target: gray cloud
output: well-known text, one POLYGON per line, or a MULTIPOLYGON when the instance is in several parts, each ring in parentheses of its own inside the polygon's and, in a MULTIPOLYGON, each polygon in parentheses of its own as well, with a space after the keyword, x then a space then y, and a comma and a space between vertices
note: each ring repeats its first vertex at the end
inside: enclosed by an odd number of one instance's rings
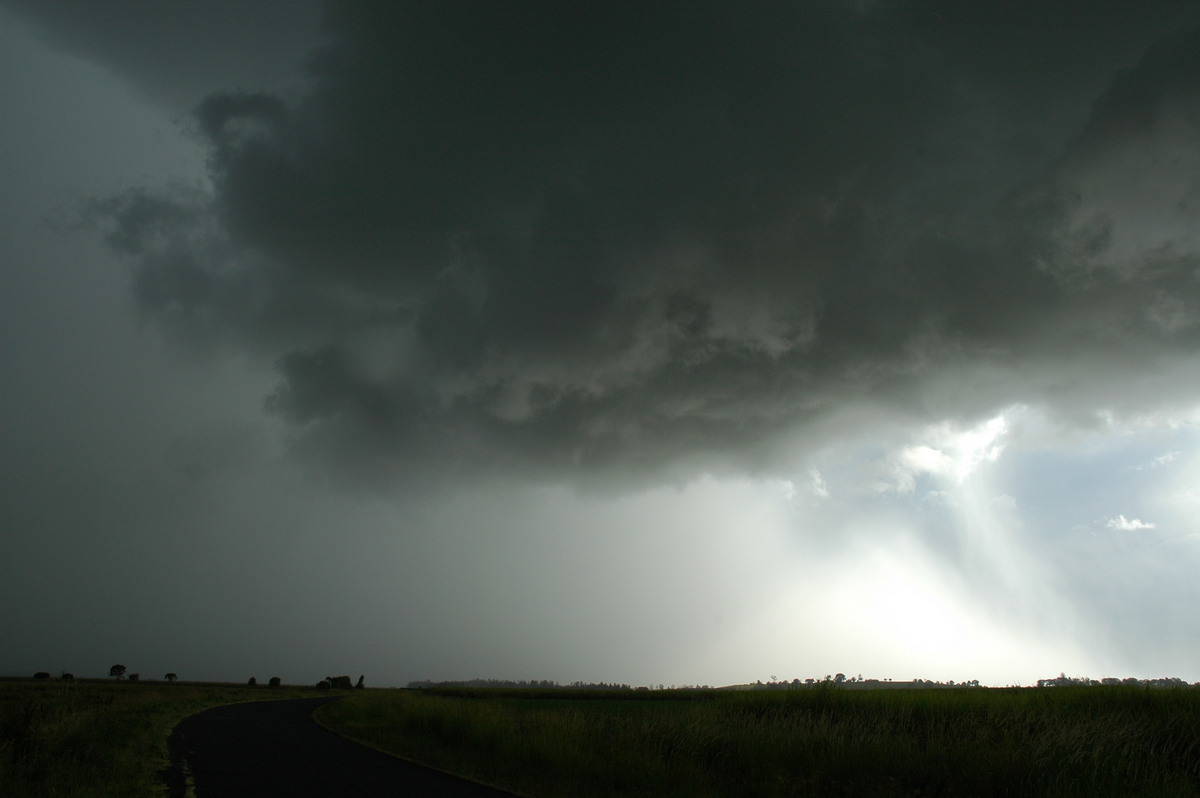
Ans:
POLYGON ((298 83, 299 69, 308 50, 316 43, 321 9, 318 0, 294 0, 283 5, 265 0, 236 0, 232 2, 162 3, 151 0, 114 0, 102 3, 80 3, 69 0, 3 0, 2 4, 36 25, 48 42, 111 69, 149 97, 183 111, 217 89, 286 91, 298 83))
POLYGON ((1200 9, 1166 4, 1136 14, 1115 6, 982 4, 969 15, 954 4, 901 5, 662 3, 333 3, 326 8, 327 45, 309 59, 309 91, 295 102, 259 92, 210 94, 195 112, 196 131, 210 147, 211 198, 141 190, 98 205, 111 245, 138 259, 135 292, 142 311, 192 346, 250 347, 279 357, 280 386, 266 404, 294 427, 298 447, 358 476, 447 466, 518 469, 558 475, 768 465, 779 440, 819 436, 835 415, 859 404, 914 415, 966 415, 1015 400, 1086 414, 1098 393, 1185 355, 1196 343, 1197 163, 1186 156, 1196 128, 1200 9), (1123 175, 1139 168, 1174 178, 1153 231, 1122 198, 1123 175))

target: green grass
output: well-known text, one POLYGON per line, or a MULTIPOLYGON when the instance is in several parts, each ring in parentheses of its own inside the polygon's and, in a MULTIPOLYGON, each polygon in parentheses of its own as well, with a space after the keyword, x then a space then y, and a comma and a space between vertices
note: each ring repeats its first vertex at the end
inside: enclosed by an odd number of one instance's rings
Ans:
POLYGON ((676 692, 629 694, 496 690, 410 691, 368 690, 319 709, 321 723, 372 746, 530 796, 1147 796, 1200 796, 1200 690, 1115 687, 1082 688, 863 690, 823 688, 773 692, 676 692))
MULTIPOLYGON (((1026 689, 844 690, 830 687, 772 692, 649 692, 458 690, 362 690, 319 710, 321 722, 369 745, 531 796, 1053 796, 1200 796, 1200 690, 1121 687, 1026 689)), ((183 717, 211 706, 245 700, 321 695, 310 688, 249 688, 241 685, 0 681, 0 796, 162 796, 167 734, 183 717)))
POLYGON ((186 716, 210 707, 241 701, 317 695, 311 688, 270 688, 212 684, 80 681, 66 682, 10 681, 0 681, 0 796, 116 798, 161 797, 165 790, 159 774, 167 764, 167 739, 173 727, 186 716))

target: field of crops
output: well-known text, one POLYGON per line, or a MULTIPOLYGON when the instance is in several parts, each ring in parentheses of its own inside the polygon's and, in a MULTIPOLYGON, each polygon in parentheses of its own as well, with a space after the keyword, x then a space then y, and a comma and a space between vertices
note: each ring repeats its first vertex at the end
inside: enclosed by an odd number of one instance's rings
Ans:
MULTIPOLYGON (((1200 688, 1092 687, 852 690, 823 685, 785 691, 619 691, 460 689, 346 691, 344 699, 319 709, 319 722, 374 747, 532 796, 1200 796, 1200 688)), ((187 715, 221 703, 323 694, 312 689, 176 683, 0 681, 0 796, 162 796, 167 735, 187 715)))
POLYGON ((320 722, 372 746, 534 796, 1200 796, 1200 690, 1126 687, 882 690, 851 690, 825 686, 778 692, 670 691, 641 693, 475 690, 367 690, 318 710, 320 722))

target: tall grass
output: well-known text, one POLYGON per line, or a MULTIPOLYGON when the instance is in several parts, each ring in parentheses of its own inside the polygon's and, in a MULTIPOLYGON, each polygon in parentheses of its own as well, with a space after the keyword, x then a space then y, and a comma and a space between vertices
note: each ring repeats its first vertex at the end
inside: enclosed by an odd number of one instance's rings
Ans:
POLYGON ((565 692, 517 695, 501 691, 366 691, 320 709, 321 722, 375 747, 532 796, 1200 796, 1200 691, 1113 687, 1092 688, 867 690, 818 689, 777 692, 657 694, 658 700, 582 697, 565 692))
POLYGON ((160 774, 167 765, 167 739, 173 727, 186 716, 212 706, 240 701, 290 697, 314 692, 300 689, 252 689, 243 686, 74 681, 70 682, 0 681, 0 795, 27 798, 135 798, 139 796, 161 797, 165 791, 160 774))

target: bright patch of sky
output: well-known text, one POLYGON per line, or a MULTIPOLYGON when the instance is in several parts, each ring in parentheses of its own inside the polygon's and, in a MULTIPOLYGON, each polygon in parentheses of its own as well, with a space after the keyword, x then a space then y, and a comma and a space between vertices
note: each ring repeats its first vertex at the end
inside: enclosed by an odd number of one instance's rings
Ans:
MULTIPOLYGON (((1195 595, 1194 576, 1200 566, 1200 529, 1195 520, 1200 498, 1191 479, 1200 468, 1200 435, 1186 415, 1125 424, 1111 420, 1087 434, 1058 430, 1034 408, 1015 406, 973 425, 939 424, 887 446, 862 446, 853 460, 833 451, 806 461, 808 476, 770 492, 790 503, 797 582, 779 601, 782 616, 807 619, 803 639, 827 639, 833 631, 815 632, 828 618, 867 660, 906 663, 893 677, 978 678, 995 683, 1036 680, 1033 672, 1059 661, 1091 674, 1141 673, 1145 667, 1195 673, 1185 658, 1160 660, 1134 653, 1157 638, 1200 632, 1200 625, 1169 610, 1195 595), (821 587, 813 588, 809 568, 820 561, 821 587), (1148 621, 1132 608, 1152 604, 1148 621)), ((762 622, 777 629, 783 619, 762 622)))

